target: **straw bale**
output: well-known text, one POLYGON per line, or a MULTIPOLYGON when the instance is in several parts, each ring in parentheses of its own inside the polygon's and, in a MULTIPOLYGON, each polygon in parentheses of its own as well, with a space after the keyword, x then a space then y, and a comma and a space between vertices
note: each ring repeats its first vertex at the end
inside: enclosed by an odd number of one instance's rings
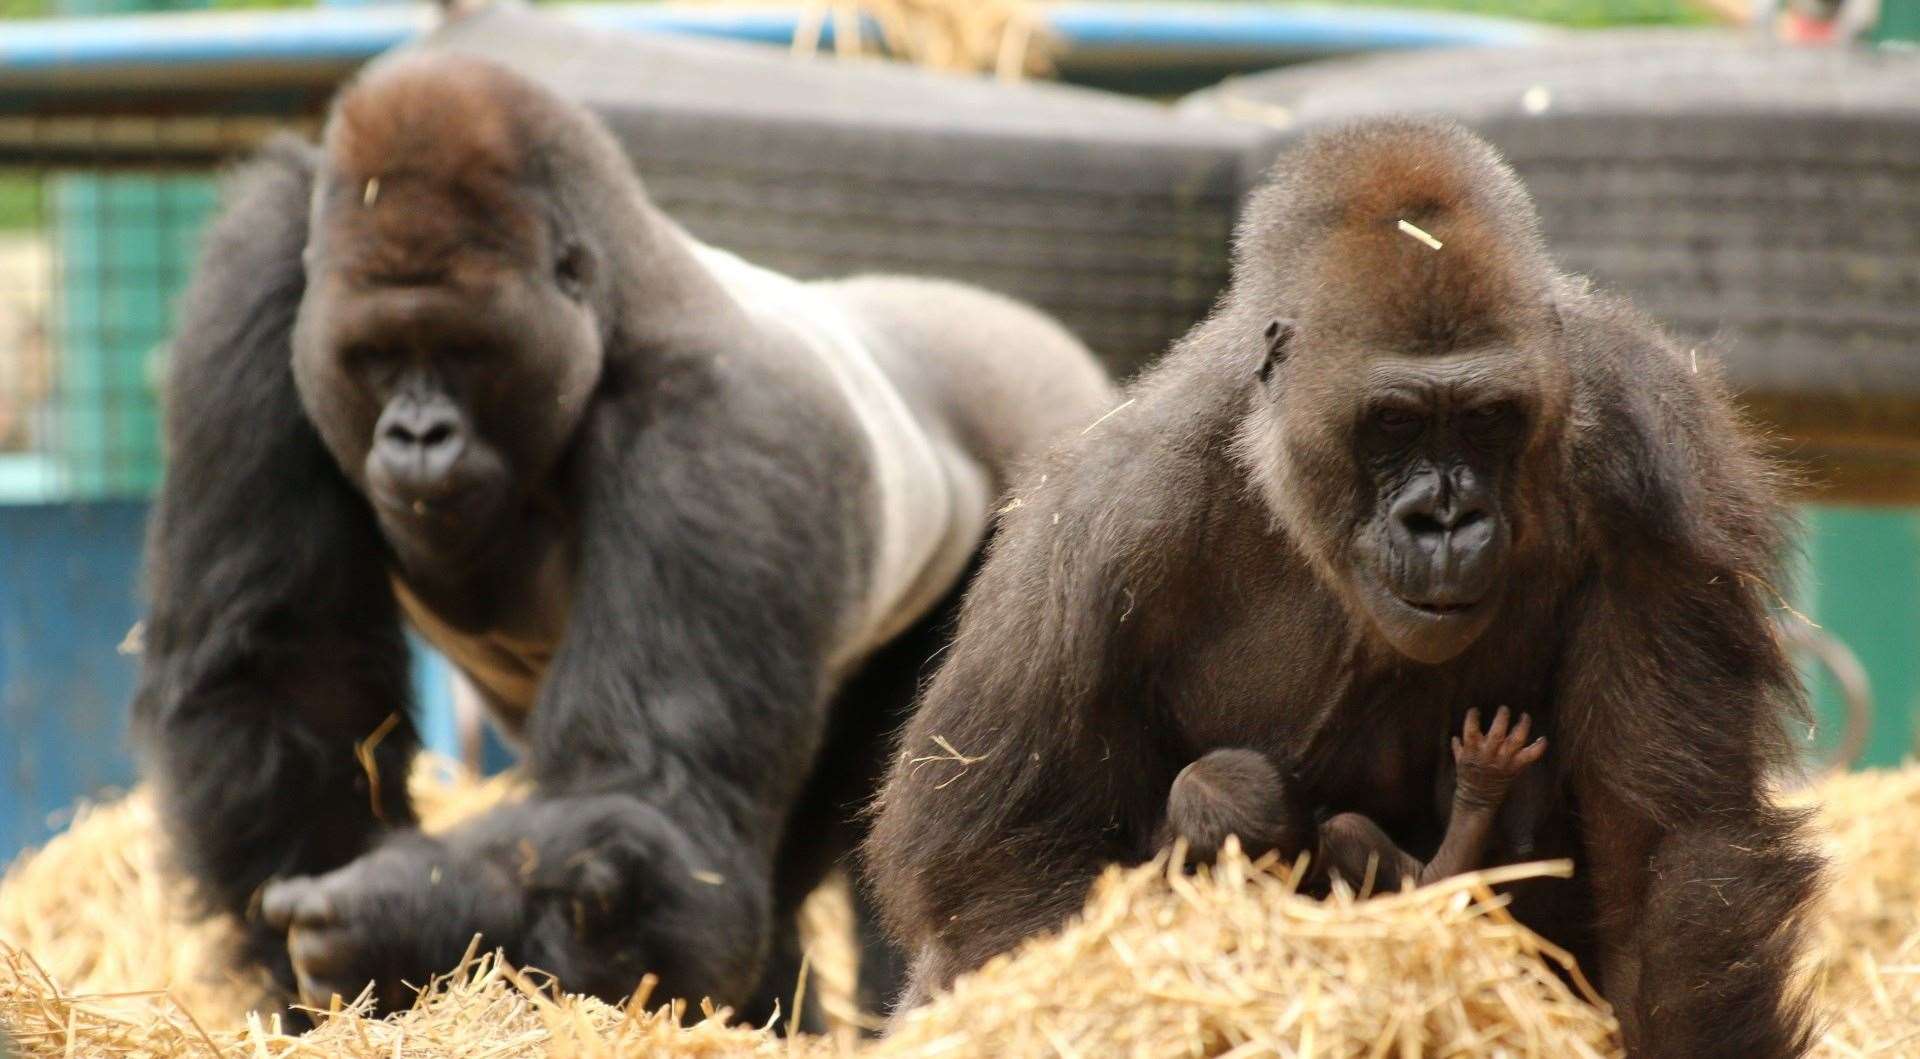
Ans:
MULTIPOLYGON (((649 1011, 644 1001, 620 1006, 561 995, 541 976, 480 953, 426 991, 414 1009, 382 1020, 348 1005, 299 1038, 245 1011, 258 983, 226 969, 221 932, 184 914, 180 884, 166 876, 147 796, 138 793, 82 812, 67 833, 16 865, 0 884, 0 1023, 22 1055, 455 1057, 612 1056, 972 1057, 1073 1056, 1618 1056, 1611 1017, 1553 969, 1558 954, 1511 919, 1487 889, 1502 873, 1466 875, 1423 890, 1360 901, 1342 895, 1321 903, 1293 895, 1281 870, 1230 855, 1216 871, 1188 877, 1155 865, 1106 873, 1080 920, 962 979, 950 993, 904 1019, 885 1041, 857 1043, 847 1036, 789 1041, 757 1028, 729 1025, 726 1011, 649 1011)), ((1836 867, 1808 961, 1826 1023, 1820 1056, 1920 1056, 1920 768, 1837 777, 1801 797, 1818 803, 1836 867)), ((437 827, 513 792, 509 781, 486 788, 445 772, 414 777, 427 816, 437 827)), ((841 947, 818 962, 851 979, 845 899, 816 922, 841 947)))

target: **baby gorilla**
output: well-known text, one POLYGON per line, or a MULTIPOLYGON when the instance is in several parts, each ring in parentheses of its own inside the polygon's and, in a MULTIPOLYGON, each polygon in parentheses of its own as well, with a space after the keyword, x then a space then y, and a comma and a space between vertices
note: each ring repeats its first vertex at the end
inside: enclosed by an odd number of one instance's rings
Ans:
MULTIPOLYGON (((1451 740, 1454 780, 1445 833, 1431 860, 1423 863, 1400 847, 1377 823, 1360 813, 1340 812, 1318 825, 1306 886, 1323 890, 1333 877, 1365 892, 1399 890, 1407 880, 1422 886, 1480 867, 1500 812, 1514 779, 1545 755, 1545 736, 1528 743, 1532 719, 1524 713, 1511 725, 1508 708, 1501 706, 1488 730, 1482 731, 1478 710, 1469 710, 1460 735, 1451 740)), ((1185 839, 1189 861, 1213 860, 1229 835, 1237 835, 1249 854, 1257 855, 1273 849, 1305 849, 1306 816, 1288 801, 1282 777, 1266 756, 1252 749, 1215 749, 1187 766, 1176 778, 1169 793, 1161 845, 1185 839)))

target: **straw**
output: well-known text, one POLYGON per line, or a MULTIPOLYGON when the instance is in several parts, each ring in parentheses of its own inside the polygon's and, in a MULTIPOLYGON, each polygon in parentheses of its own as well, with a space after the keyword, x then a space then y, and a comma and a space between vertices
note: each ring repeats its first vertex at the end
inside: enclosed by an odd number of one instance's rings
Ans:
MULTIPOLYGON (((1229 851, 1213 870, 1186 876, 1158 863, 1106 873, 1080 919, 961 979, 949 993, 900 1020, 886 1040, 858 1042, 848 1035, 794 1039, 732 1023, 724 1008, 650 1009, 650 982, 625 1006, 566 996, 544 976, 480 951, 428 989, 414 1009, 382 1020, 348 1004, 301 1038, 280 1033, 270 1009, 247 1010, 262 995, 257 978, 230 968, 231 928, 188 918, 183 886, 166 872, 149 795, 139 790, 123 800, 82 810, 68 832, 14 866, 0 883, 0 1026, 22 1056, 440 1057, 627 1056, 937 1057, 1108 1056, 1569 1056, 1608 1059, 1619 1056, 1610 1014, 1584 996, 1580 977, 1556 972, 1563 955, 1509 917, 1492 887, 1517 875, 1565 870, 1564 864, 1497 869, 1363 902, 1343 893, 1321 902, 1294 895, 1285 870, 1229 851)), ((1844 775, 1793 797, 1817 802, 1835 869, 1806 965, 1827 1023, 1816 1055, 1920 1056, 1920 766, 1903 770, 1844 775)), ((855 967, 843 887, 809 908, 810 1005, 822 1001, 846 1023, 855 967)), ((410 783, 427 821, 438 828, 517 792, 511 779, 483 784, 432 761, 410 783)))

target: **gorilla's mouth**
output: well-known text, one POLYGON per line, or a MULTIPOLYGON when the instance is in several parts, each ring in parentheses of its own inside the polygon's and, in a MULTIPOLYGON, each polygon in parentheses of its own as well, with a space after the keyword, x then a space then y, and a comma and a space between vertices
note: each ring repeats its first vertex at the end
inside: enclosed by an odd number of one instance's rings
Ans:
POLYGON ((1364 598, 1377 628, 1401 654, 1420 662, 1436 664, 1452 659, 1476 640, 1489 624, 1497 605, 1497 593, 1489 592, 1471 599, 1423 597, 1421 593, 1404 593, 1375 580, 1364 598))
POLYGON ((388 541, 403 558, 403 564, 419 575, 428 567, 445 577, 459 574, 475 563, 502 538, 495 532, 502 500, 497 491, 478 486, 469 486, 429 496, 375 490, 373 504, 388 541))
POLYGON ((1464 614, 1478 607, 1482 601, 1478 599, 1466 602, 1422 601, 1398 597, 1403 604, 1416 611, 1437 617, 1448 617, 1464 614))

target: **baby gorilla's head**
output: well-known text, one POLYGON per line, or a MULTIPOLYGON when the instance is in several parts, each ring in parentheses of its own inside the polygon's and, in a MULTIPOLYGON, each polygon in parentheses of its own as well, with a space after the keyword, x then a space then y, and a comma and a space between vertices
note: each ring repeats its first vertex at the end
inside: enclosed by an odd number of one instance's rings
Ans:
POLYGON ((1210 752, 1180 771, 1168 795, 1167 814, 1158 845, 1164 848, 1178 839, 1185 839, 1189 861, 1208 862, 1217 856, 1228 835, 1237 835, 1244 851, 1253 857, 1274 849, 1299 849, 1302 845, 1296 814, 1289 810, 1280 773, 1265 755, 1249 749, 1221 749, 1210 752))

